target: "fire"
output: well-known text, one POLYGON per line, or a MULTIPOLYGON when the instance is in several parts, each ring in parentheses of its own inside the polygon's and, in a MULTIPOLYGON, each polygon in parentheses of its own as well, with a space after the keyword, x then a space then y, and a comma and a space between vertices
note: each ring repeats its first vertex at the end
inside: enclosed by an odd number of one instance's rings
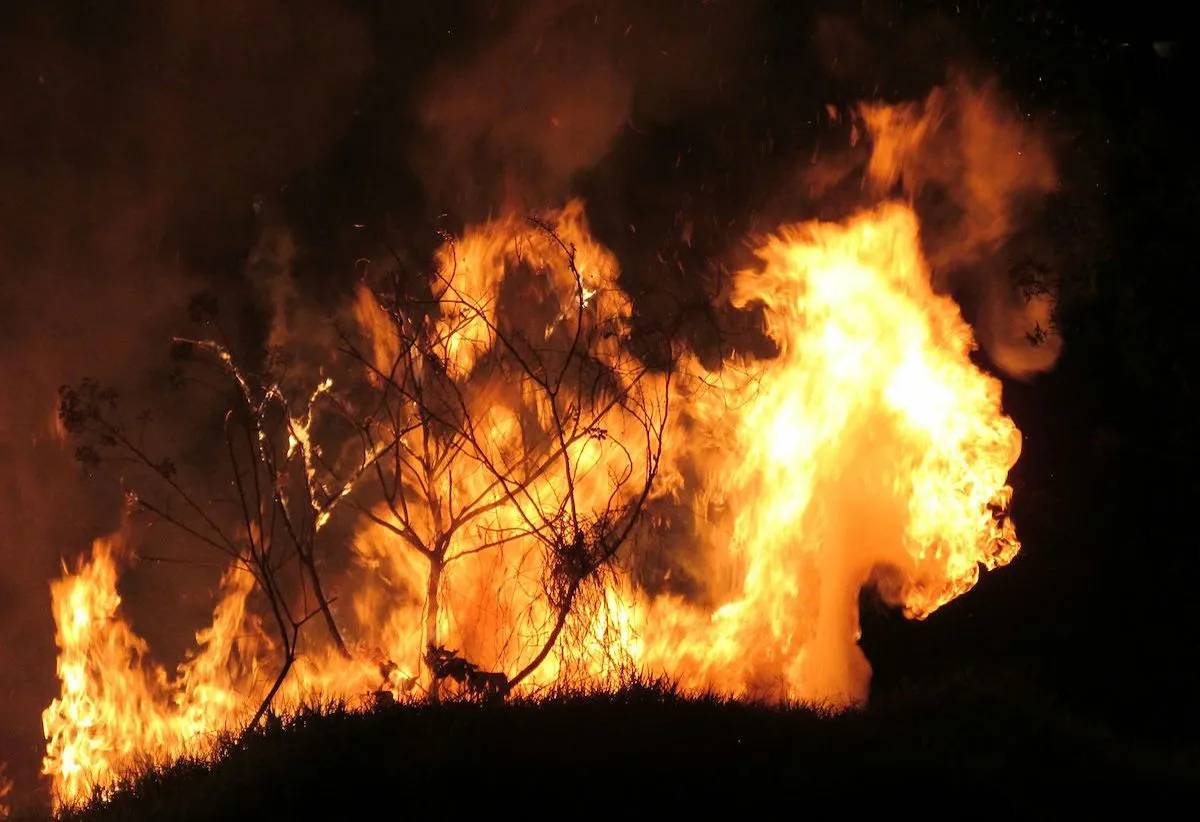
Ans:
POLYGON ((741 364, 751 379, 715 375, 689 409, 689 458, 707 479, 697 518, 718 518, 724 537, 709 548, 713 579, 724 581, 715 610, 699 613, 676 600, 654 602, 645 628, 645 660, 693 684, 743 695, 798 699, 842 705, 864 699, 870 668, 858 647, 857 593, 874 577, 883 594, 919 619, 975 585, 980 569, 1007 564, 1019 550, 1012 521, 1001 515, 1008 502, 1007 474, 1020 453, 1019 432, 1000 411, 1000 384, 970 363, 973 336, 950 298, 934 295, 920 250, 916 217, 906 205, 887 204, 842 224, 813 223, 783 228, 758 248, 762 272, 743 272, 735 281, 734 302, 762 305, 768 334, 778 346, 777 358, 741 364))
MULTIPOLYGON (((185 754, 206 755, 221 731, 234 731, 251 716, 257 695, 273 676, 261 666, 272 659, 272 644, 257 617, 246 610, 253 577, 235 566, 225 574, 211 624, 196 634, 196 651, 180 665, 174 677, 147 659, 148 648, 121 613, 117 586, 120 543, 103 538, 94 543, 90 558, 50 586, 59 650, 58 670, 63 692, 42 714, 47 750, 42 769, 53 777, 53 794, 57 804, 76 802, 108 789, 126 773, 144 761, 160 761, 185 754)), ((308 695, 303 677, 298 677, 285 695, 293 703, 308 695)), ((348 669, 336 673, 351 689, 368 681, 365 675, 355 684, 348 669)), ((370 667, 359 663, 360 674, 370 667)))
POLYGON ((232 719, 240 699, 230 687, 232 674, 227 667, 228 643, 237 637, 243 615, 226 607, 227 602, 243 601, 248 588, 238 575, 227 576, 227 595, 214 616, 213 628, 196 637, 202 650, 184 666, 177 681, 170 682, 164 670, 144 660, 148 648, 120 616, 114 544, 100 539, 93 547, 92 559, 50 586, 60 649, 58 671, 63 693, 43 713, 43 725, 48 743, 43 769, 55 777, 54 793, 59 802, 85 798, 94 786, 102 788, 141 756, 182 753, 186 746, 232 719))
POLYGON ((6 801, 12 790, 12 784, 6 775, 7 765, 0 761, 0 819, 7 819, 12 810, 6 801))
MULTIPOLYGON (((536 690, 552 683, 603 685, 630 668, 665 673, 688 687, 750 698, 811 701, 842 709, 865 700, 871 668, 859 648, 858 592, 869 584, 917 620, 970 589, 984 571, 1009 563, 1020 549, 1008 508, 1007 475, 1020 454, 1020 433, 1001 410, 1000 383, 971 363, 975 337, 952 299, 937 292, 912 208, 888 201, 845 220, 782 226, 758 244, 756 268, 738 273, 730 295, 734 309, 761 311, 774 356, 735 358, 713 373, 683 355, 669 368, 644 363, 632 344, 630 298, 620 289, 618 261, 588 231, 584 205, 576 200, 531 225, 514 213, 469 229, 438 251, 429 296, 406 303, 364 283, 346 312, 358 334, 347 342, 354 375, 322 376, 299 410, 288 407, 287 459, 302 458, 316 531, 336 516, 353 517, 355 569, 342 580, 335 611, 350 641, 345 654, 309 631, 274 703, 287 706, 314 697, 356 699, 375 691, 401 699, 536 690), (691 534, 686 556, 664 557, 657 580, 629 572, 629 558, 664 550, 632 529, 644 507, 652 520, 672 520, 691 534), (322 403, 336 401, 339 414, 362 407, 364 391, 372 400, 353 447, 323 450, 317 440, 322 403), (357 465, 334 484, 320 473, 340 459, 357 465), (670 590, 667 577, 686 573, 696 584, 670 590)), ((171 676, 147 659, 148 648, 119 613, 117 543, 99 540, 89 560, 51 585, 63 691, 43 715, 54 798, 61 805, 105 788, 139 760, 201 750, 214 731, 242 727, 269 688, 283 653, 255 604, 256 577, 235 561, 226 574, 211 626, 197 634, 197 651, 171 676)), ((881 168, 910 155, 931 126, 922 119, 873 163, 881 168)), ((879 110, 872 111, 872 129, 896 128, 896 117, 879 110)))
MULTIPOLYGON (((412 430, 395 437, 396 447, 418 471, 399 469, 417 488, 402 511, 389 499, 376 504, 354 542, 361 561, 378 572, 356 594, 355 611, 361 624, 385 624, 381 645, 412 674, 420 668, 423 647, 447 643, 487 671, 522 671, 545 645, 557 615, 536 581, 555 571, 545 549, 562 554, 574 540, 591 541, 649 480, 645 466, 632 462, 627 444, 662 420, 655 409, 640 415, 629 408, 657 389, 659 380, 619 345, 630 315, 628 299, 616 286, 617 260, 589 236, 582 202, 575 201, 534 227, 514 213, 467 231, 461 242, 446 244, 437 255, 439 276, 433 286, 440 310, 428 333, 381 307, 371 289, 360 287, 354 317, 371 341, 371 374, 408 401, 414 397, 447 419, 461 415, 471 422, 442 424, 442 445, 432 446, 412 430), (516 320, 497 311, 502 300, 520 300, 525 311, 516 320), (542 354, 574 350, 579 353, 543 364, 542 354), (454 410, 441 407, 443 389, 452 391, 454 410), (422 353, 409 365, 404 359, 414 347, 422 353), (442 448, 453 450, 454 458, 442 460, 442 448)), ((582 646, 566 652, 560 647, 528 674, 530 686, 552 682, 564 664, 579 665, 582 646)), ((588 633, 572 615, 559 630, 588 633)), ((595 675, 607 662, 583 664, 595 675)), ((394 425, 379 438, 397 435, 394 425)))

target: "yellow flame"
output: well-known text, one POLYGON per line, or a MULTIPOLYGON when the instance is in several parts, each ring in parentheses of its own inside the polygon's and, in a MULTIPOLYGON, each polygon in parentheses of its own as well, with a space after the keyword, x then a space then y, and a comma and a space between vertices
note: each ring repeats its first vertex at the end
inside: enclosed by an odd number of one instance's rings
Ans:
MULTIPOLYGON (((242 718, 243 700, 233 685, 240 672, 231 670, 229 657, 233 645, 241 641, 245 598, 250 589, 250 575, 230 570, 223 582, 224 597, 215 612, 212 627, 196 636, 201 650, 181 667, 178 678, 170 682, 165 671, 144 659, 148 648, 120 616, 114 545, 108 540, 97 540, 90 560, 51 585, 59 650, 58 671, 63 693, 43 712, 43 725, 48 742, 43 771, 54 776, 54 796, 59 803, 83 799, 94 789, 104 790, 141 756, 179 753, 208 734, 242 718)), ((244 658, 253 660, 259 651, 251 646, 244 658)))
MULTIPOLYGON (((673 407, 658 493, 692 509, 694 537, 682 560, 701 581, 696 590, 671 594, 629 574, 618 577, 570 623, 550 656, 521 686, 530 691, 555 681, 603 684, 628 665, 667 673, 689 686, 735 695, 852 704, 865 698, 870 667, 858 647, 857 593, 870 581, 917 619, 972 587, 982 569, 1009 563, 1019 547, 1007 510, 1007 474, 1019 455, 1019 432, 1001 412, 999 383, 972 365, 973 335, 953 302, 935 293, 921 252, 917 219, 909 207, 890 202, 843 222, 782 226, 758 247, 759 268, 738 274, 732 294, 736 306, 761 311, 777 356, 738 359, 712 374, 690 359, 671 390, 673 407)), ((485 670, 515 673, 549 637, 555 614, 540 585, 552 561, 527 526, 573 501, 585 519, 612 504, 614 471, 638 478, 642 421, 617 409, 603 419, 604 435, 582 436, 525 478, 519 495, 496 481, 496 467, 533 464, 540 458, 528 437, 532 421, 549 428, 562 409, 530 379, 515 385, 490 378, 483 365, 505 323, 522 321, 497 314, 504 288, 523 287, 532 322, 570 336, 593 316, 614 318, 614 334, 599 335, 592 355, 609 363, 638 364, 624 342, 630 302, 617 285, 617 262, 588 234, 582 203, 573 203, 546 220, 565 244, 511 216, 477 227, 441 250, 437 352, 472 421, 474 434, 435 454, 420 429, 407 431, 394 444, 409 459, 429 462, 400 519, 393 504, 381 503, 359 521, 353 543, 358 564, 340 613, 359 651, 351 660, 320 646, 304 653, 278 699, 287 705, 315 695, 354 698, 380 688, 419 696, 429 684, 422 660, 432 563, 416 546, 446 548, 435 621, 439 639, 485 670), (573 249, 579 280, 562 260, 573 249), (455 528, 446 524, 467 511, 478 512, 455 528)), ((62 692, 42 716, 48 743, 44 767, 60 804, 110 783, 142 755, 172 756, 203 742, 206 733, 246 721, 278 666, 277 652, 247 604, 253 578, 231 568, 210 628, 197 634, 198 651, 171 677, 145 659, 146 645, 120 616, 114 546, 97 541, 90 560, 52 585, 62 692)), ((355 315, 369 342, 376 386, 409 354, 392 318, 364 288, 356 297, 355 315)), ((293 445, 313 454, 307 417, 294 421, 293 445)), ((642 370, 648 386, 666 391, 665 381, 642 370)))
MULTIPOLYGON (((682 677, 686 683, 735 693, 846 704, 864 699, 870 668, 858 648, 857 593, 878 568, 890 569, 895 587, 887 593, 913 617, 922 617, 974 585, 980 569, 1009 562, 1019 549, 1012 522, 992 515, 1008 501, 1007 473, 1019 455, 1019 433, 1000 411, 1000 385, 969 362, 973 339, 954 302, 934 294, 920 253, 917 220, 908 207, 891 204, 858 215, 843 225, 813 223, 781 229, 758 249, 762 272, 743 272, 735 282, 735 302, 762 305, 768 333, 779 347, 777 358, 743 365, 755 374, 732 407, 724 391, 693 404, 687 457, 700 467, 714 491, 725 498, 727 537, 711 547, 713 579, 727 580, 720 606, 703 614, 672 600, 655 601, 643 632, 647 648, 642 660, 682 677)), ((731 377, 715 375, 717 388, 731 388, 731 377)))

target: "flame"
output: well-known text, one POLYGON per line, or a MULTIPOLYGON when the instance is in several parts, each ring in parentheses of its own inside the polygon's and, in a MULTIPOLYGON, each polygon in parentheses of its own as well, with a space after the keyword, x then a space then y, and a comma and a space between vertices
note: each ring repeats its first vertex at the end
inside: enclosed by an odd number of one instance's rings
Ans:
MULTIPOLYGON (((259 618, 246 610, 253 583, 251 574, 234 565, 224 574, 211 624, 196 633, 196 651, 180 665, 174 677, 147 658, 148 646, 122 615, 117 591, 119 540, 99 539, 93 544, 90 558, 50 585, 59 651, 57 668, 63 691, 42 714, 47 746, 42 770, 53 777, 52 793, 57 807, 108 792, 125 774, 144 761, 161 761, 185 754, 206 755, 221 732, 236 730, 250 717, 260 695, 274 674, 263 666, 274 663, 273 644, 263 631, 259 618)), ((319 676, 294 679, 283 698, 293 704, 310 695, 312 686, 323 684, 319 676)), ((351 690, 364 691, 369 666, 360 662, 353 671, 346 667, 336 673, 351 690)))
MULTIPOLYGON (((532 225, 512 214, 473 227, 438 251, 431 312, 407 315, 363 285, 349 308, 363 339, 362 367, 374 392, 396 389, 390 427, 372 427, 365 457, 387 481, 357 515, 352 542, 356 566, 342 581, 339 614, 354 650, 348 657, 314 640, 304 648, 275 702, 290 706, 312 697, 356 699, 374 691, 421 699, 435 686, 423 651, 431 643, 451 648, 482 672, 528 673, 518 687, 527 694, 553 683, 605 685, 630 668, 666 673, 686 686, 750 698, 811 701, 842 709, 865 700, 871 670, 858 645, 857 593, 868 584, 917 620, 973 587, 982 571, 1009 563, 1020 549, 1008 511, 1008 473, 1020 454, 1020 433, 1001 410, 1001 384, 972 364, 975 337, 952 300, 936 291, 910 206, 888 201, 844 221, 785 225, 759 242, 756 268, 738 273, 731 292, 733 307, 760 312, 775 355, 734 357, 714 372, 685 356, 673 380, 644 364, 629 346, 631 303, 619 285, 617 261, 589 234, 583 203, 575 201, 532 225), (617 569, 561 623, 546 585, 576 548, 612 526, 610 514, 636 502, 653 466, 635 457, 656 428, 665 438, 648 519, 686 529, 689 545, 669 554, 649 537, 621 556, 661 554, 657 575, 617 569), (593 390, 569 379, 550 384, 556 365, 528 364, 514 373, 496 365, 536 344, 551 352, 580 339, 598 374, 593 390), (572 437, 553 438, 567 414, 576 414, 572 437), (424 412, 412 411, 420 391, 424 412)), ((281 662, 253 606, 254 577, 236 564, 226 573, 211 625, 197 634, 197 651, 171 676, 148 660, 146 645, 121 616, 117 591, 119 540, 98 540, 89 559, 51 585, 63 692, 42 715, 55 803, 66 804, 108 787, 138 760, 202 749, 214 730, 239 727, 254 711, 281 662)), ((322 463, 313 408, 341 385, 322 376, 303 413, 293 415, 289 445, 313 482, 322 463)), ((327 521, 335 501, 355 499, 353 483, 324 492, 318 527, 327 521)), ((926 125, 877 163, 895 163, 921 139, 926 125)))
MULTIPOLYGON (((559 427, 564 405, 589 403, 577 394, 567 403, 527 374, 518 379, 490 372, 481 359, 516 340, 546 341, 548 350, 566 348, 586 335, 588 353, 606 365, 614 396, 630 396, 639 380, 655 381, 619 344, 631 312, 626 295, 616 286, 618 267, 614 256, 591 238, 581 202, 573 201, 535 226, 514 214, 469 229, 460 242, 448 243, 437 253, 439 315, 426 339, 427 352, 411 366, 422 385, 430 385, 428 368, 444 368, 472 426, 448 437, 456 456, 423 479, 422 506, 407 509, 401 522, 386 502, 378 505, 353 542, 361 562, 376 572, 355 595, 354 609, 360 623, 384 625, 382 637, 374 638, 393 660, 407 660, 405 671, 417 672, 428 632, 422 628, 428 605, 429 563, 419 552, 447 540, 445 567, 436 583, 441 610, 434 633, 485 669, 513 671, 524 665, 544 641, 555 614, 536 583, 551 570, 539 545, 552 529, 530 525, 577 508, 576 519, 585 525, 630 495, 645 478, 643 466, 631 465, 626 443, 636 438, 641 421, 620 413, 620 407, 589 406, 595 432, 579 431, 562 448, 562 462, 541 450, 559 427), (516 321, 497 312, 506 285, 520 288, 506 298, 520 300, 527 313, 516 321), (447 523, 475 510, 466 526, 448 528, 447 523), (519 495, 510 493, 516 476, 526 473, 519 495), (628 478, 617 488, 611 483, 614 474, 628 478), (397 527, 410 534, 407 540, 394 538, 397 527)), ((374 373, 392 376, 405 353, 394 319, 363 286, 355 304, 355 318, 370 338, 374 373)), ((565 660, 593 656, 578 647, 548 660, 528 680, 533 687, 554 681, 565 660)), ((403 453, 416 462, 438 461, 418 432, 398 438, 403 453)))
POLYGON ((12 791, 12 782, 8 778, 6 774, 7 767, 6 763, 0 761, 0 820, 7 819, 11 813, 11 808, 5 800, 8 798, 12 791))
POLYGON ((646 624, 644 661, 681 677, 684 682, 737 694, 845 705, 865 699, 870 668, 858 647, 857 593, 874 576, 884 595, 918 619, 974 586, 981 569, 1007 564, 1019 550, 1012 521, 1003 515, 1011 492, 1004 482, 1020 451, 1019 432, 1000 411, 1000 385, 968 360, 974 341, 954 302, 933 293, 920 251, 917 218, 906 205, 887 204, 840 224, 814 223, 782 228, 757 250, 763 270, 742 272, 734 284, 735 303, 762 305, 767 331, 780 352, 774 359, 740 364, 751 377, 735 378, 733 369, 710 378, 689 410, 690 458, 708 480, 696 517, 720 519, 724 536, 711 547, 710 574, 725 581, 715 609, 701 613, 673 599, 654 602, 646 624))
POLYGON ((899 183, 912 199, 929 187, 953 207, 940 209, 929 244, 935 289, 971 292, 982 305, 973 324, 992 362, 1012 376, 1023 379, 1051 369, 1061 352, 1062 338, 1045 330, 1052 328, 1057 296, 1051 280, 1035 294, 1021 294, 1004 271, 985 262, 999 257, 1032 200, 1057 188, 1059 179, 1044 140, 1014 107, 1005 103, 995 81, 978 84, 964 75, 953 71, 946 85, 933 89, 923 102, 892 105, 870 101, 859 104, 856 111, 871 140, 871 154, 865 174, 874 191, 886 193, 899 183))
MULTIPOLYGON (((213 627, 196 635, 200 651, 182 666, 177 679, 171 682, 163 669, 146 660, 147 646, 121 616, 117 583, 116 546, 110 540, 96 540, 90 560, 52 584, 51 591, 59 650, 58 671, 63 693, 42 714, 47 744, 44 771, 53 775, 56 802, 83 800, 95 789, 102 791, 139 757, 183 753, 186 746, 238 717, 241 698, 232 686, 236 673, 227 665, 234 644, 239 640, 246 594, 250 591, 248 575, 230 571, 223 582, 225 595, 214 614, 213 627)), ((251 647, 245 658, 253 660, 257 652, 251 647)))

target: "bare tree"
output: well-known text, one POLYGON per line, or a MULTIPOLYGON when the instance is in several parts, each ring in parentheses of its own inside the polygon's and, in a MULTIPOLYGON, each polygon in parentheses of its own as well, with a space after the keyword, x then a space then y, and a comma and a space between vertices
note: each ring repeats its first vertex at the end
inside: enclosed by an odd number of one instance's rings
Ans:
MULTIPOLYGON (((322 616, 330 639, 341 654, 349 656, 318 566, 317 535, 377 455, 363 454, 335 466, 325 460, 313 435, 315 418, 328 396, 331 383, 324 378, 297 403, 287 397, 269 370, 259 376, 238 365, 224 341, 176 338, 173 353, 180 366, 172 373, 180 380, 185 364, 205 358, 225 378, 223 434, 224 470, 214 485, 184 474, 174 460, 153 452, 146 432, 152 417, 145 413, 130 421, 122 415, 116 391, 91 380, 60 388, 59 416, 64 429, 80 442, 75 456, 88 468, 110 467, 121 486, 129 510, 168 523, 252 574, 265 601, 280 642, 282 658, 279 671, 248 726, 257 726, 294 665, 302 627, 315 616, 322 616), (213 488, 231 488, 233 493, 213 493, 213 488)), ((215 329, 215 306, 205 297, 193 299, 193 316, 215 329)))
POLYGON ((363 515, 427 562, 423 630, 424 663, 431 674, 430 699, 437 700, 443 679, 455 679, 478 697, 502 696, 544 664, 579 609, 603 607, 611 568, 649 499, 661 460, 673 362, 669 352, 654 369, 633 353, 624 298, 613 285, 589 284, 581 274, 576 251, 546 223, 531 221, 529 236, 516 238, 506 267, 520 270, 518 288, 481 294, 459 285, 458 258, 450 245, 449 264, 429 277, 427 293, 415 288, 398 263, 389 281, 363 288, 378 321, 368 340, 344 333, 343 350, 364 369, 373 388, 372 411, 360 417, 363 451, 388 455, 374 462, 375 498, 359 504, 363 515), (458 564, 503 551, 520 558, 507 566, 515 574, 528 563, 541 571, 540 598, 550 616, 513 656, 520 661, 512 673, 486 671, 446 646, 439 627, 447 608, 442 593, 446 574, 458 564), (528 254, 521 254, 520 243, 532 241, 528 254))
MULTIPOLYGON (((175 463, 152 452, 144 440, 145 418, 124 420, 114 392, 90 381, 61 389, 60 420, 81 443, 76 455, 86 466, 114 466, 132 509, 165 521, 252 573, 283 648, 279 671, 249 725, 259 724, 296 661, 302 627, 319 615, 336 649, 350 656, 320 573, 318 534, 340 506, 351 509, 427 565, 419 664, 429 672, 428 698, 439 700, 445 679, 458 681, 463 692, 482 698, 502 698, 543 664, 575 624, 583 632, 606 603, 615 563, 650 498, 661 461, 675 355, 670 334, 635 356, 628 302, 614 283, 590 282, 580 271, 576 250, 548 224, 532 221, 517 242, 536 243, 538 254, 523 256, 517 248, 508 265, 521 271, 512 316, 496 310, 497 293, 485 299, 461 286, 450 239, 451 262, 421 280, 395 268, 384 283, 362 283, 358 303, 374 320, 339 329, 341 359, 328 365, 338 376, 285 381, 270 364, 259 372, 240 366, 224 339, 176 339, 175 352, 184 362, 214 365, 227 387, 223 442, 226 486, 234 489, 230 500, 207 496, 182 479, 175 463), (443 595, 448 570, 492 557, 507 560, 507 572, 539 574, 526 601, 525 620, 514 619, 503 642, 510 671, 488 671, 445 645, 439 621, 452 615, 443 595)), ((201 317, 214 327, 212 306, 202 306, 201 317)))

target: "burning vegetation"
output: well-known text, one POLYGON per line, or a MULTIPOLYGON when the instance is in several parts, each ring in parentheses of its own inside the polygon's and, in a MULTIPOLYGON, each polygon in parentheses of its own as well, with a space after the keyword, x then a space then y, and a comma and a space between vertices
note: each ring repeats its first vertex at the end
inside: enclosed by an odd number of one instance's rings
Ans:
MULTIPOLYGON (((918 107, 871 104, 855 115, 870 146, 874 200, 844 221, 789 224, 750 240, 757 263, 735 275, 724 299, 731 310, 758 312, 771 355, 736 354, 710 369, 684 346, 670 316, 638 325, 614 255, 590 235, 585 204, 577 199, 530 216, 514 210, 446 238, 426 271, 412 271, 396 258, 365 263, 357 289, 315 337, 329 342, 320 356, 240 360, 212 305, 199 299, 193 313, 206 333, 174 343, 180 380, 219 377, 226 398, 219 442, 225 469, 220 479, 200 478, 153 449, 112 391, 90 382, 62 390, 59 419, 90 469, 114 472, 127 496, 129 523, 143 516, 175 527, 226 563, 210 625, 197 633, 194 651, 173 673, 158 665, 122 613, 118 574, 136 555, 129 532, 101 539, 51 587, 63 690, 42 715, 47 745, 44 767, 57 804, 76 802, 110 785, 136 763, 198 751, 220 730, 247 728, 305 700, 501 700, 565 685, 606 688, 634 674, 664 675, 687 689, 752 700, 809 702, 843 710, 866 700, 871 669, 859 647, 858 592, 869 585, 912 618, 922 619, 1018 554, 1007 476, 1020 454, 1020 433, 1001 410, 1000 383, 973 363, 976 337, 947 291, 946 268, 989 250, 1007 231, 1015 196, 1053 185, 1053 174, 1040 152, 1027 168, 1009 155, 1031 151, 1027 135, 997 112, 998 98, 959 80, 918 107), (961 221, 933 271, 912 199, 922 184, 949 173, 931 155, 947 156, 948 139, 958 145, 961 221), (662 555, 666 538, 688 548, 662 555)), ((1035 320, 1011 303, 997 321, 1010 331, 1035 320)), ((1021 373, 1049 366, 1044 353, 1021 373)))

